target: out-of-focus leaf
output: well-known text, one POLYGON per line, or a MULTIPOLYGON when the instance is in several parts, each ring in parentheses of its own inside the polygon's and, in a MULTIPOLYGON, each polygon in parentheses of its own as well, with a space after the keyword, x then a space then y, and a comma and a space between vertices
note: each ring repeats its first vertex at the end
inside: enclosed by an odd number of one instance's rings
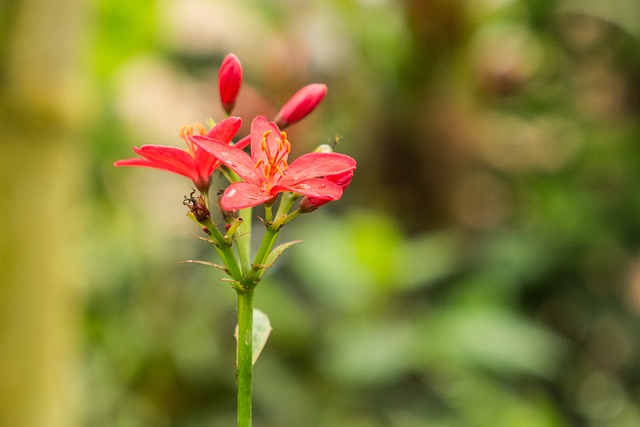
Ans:
POLYGON ((341 382, 360 384, 381 384, 398 378, 406 370, 409 344, 411 335, 409 324, 395 322, 382 322, 372 319, 367 321, 340 322, 332 325, 318 353, 323 368, 341 382))
POLYGON ((395 269, 395 277, 400 287, 409 289, 419 287, 428 286, 452 273, 458 267, 461 245, 461 238, 455 233, 446 231, 439 233, 420 236, 413 239, 407 239, 400 249, 399 264, 395 269))
POLYGON ((503 374, 522 373, 532 374, 542 377, 551 377, 558 365, 565 349, 565 343, 557 336, 537 324, 497 307, 468 307, 454 308, 429 315, 421 332, 416 331, 422 338, 422 354, 428 354, 430 359, 434 361, 443 357, 452 362, 467 366, 484 367, 503 374))
POLYGON ((301 238, 306 242, 290 254, 293 261, 289 264, 299 276, 301 283, 313 294, 314 299, 344 310, 351 310, 365 307, 374 293, 376 279, 375 274, 359 262, 355 246, 350 237, 350 231, 349 224, 344 220, 336 220, 324 215, 320 212, 313 212, 317 219, 312 222, 306 222, 303 227, 293 223, 289 231, 293 230, 296 236, 301 238))
POLYGON ((399 226, 389 217, 379 213, 358 211, 342 219, 326 217, 313 224, 306 223, 304 228, 296 229, 296 233, 304 238, 305 243, 296 253, 292 267, 304 277, 304 281, 319 297, 339 306, 354 308, 365 305, 373 298, 391 293, 397 288, 410 289, 429 285, 455 271, 459 264, 460 239, 455 233, 446 231, 441 233, 418 236, 412 239, 403 239, 399 226))

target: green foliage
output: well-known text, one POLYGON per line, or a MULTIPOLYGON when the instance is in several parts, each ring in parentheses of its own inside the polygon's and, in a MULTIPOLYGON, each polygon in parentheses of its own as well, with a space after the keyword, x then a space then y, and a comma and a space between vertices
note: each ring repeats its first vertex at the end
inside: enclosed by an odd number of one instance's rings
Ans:
MULTIPOLYGON (((268 315, 274 329, 255 369, 255 421, 259 426, 533 426, 631 426, 640 424, 639 335, 640 160, 638 83, 640 42, 631 18, 639 13, 635 2, 621 1, 606 9, 597 2, 504 1, 414 2, 384 1, 278 2, 251 9, 273 25, 258 28, 239 20, 233 28, 239 34, 259 31, 265 46, 212 43, 212 58, 232 48, 254 65, 255 80, 289 94, 302 82, 326 81, 330 89, 325 104, 309 118, 308 127, 291 127, 291 143, 311 148, 338 133, 344 135, 337 149, 357 158, 359 168, 343 200, 297 218, 283 229, 284 240, 301 239, 300 245, 277 247, 268 263, 278 258, 257 289, 256 305, 268 315)), ((93 201, 88 262, 93 278, 86 303, 84 376, 92 397, 84 402, 86 426, 232 426, 235 412, 234 345, 234 294, 213 269, 178 262, 188 258, 218 263, 201 242, 186 235, 194 231, 179 204, 189 185, 148 171, 116 174, 110 166, 119 148, 134 144, 122 129, 127 119, 111 109, 119 94, 107 90, 91 148, 93 201)), ((112 71, 142 51, 162 57, 165 48, 154 43, 158 2, 102 3, 96 73, 102 87, 112 88, 112 71)), ((193 87, 212 87, 213 69, 204 80, 189 75, 193 87)), ((228 14, 235 7, 212 1, 215 9, 228 14)), ((183 69, 178 56, 163 58, 176 69, 183 69)), ((254 2, 238 2, 238 11, 245 12, 254 2)))
POLYGON ((108 78, 125 61, 135 55, 157 48, 155 43, 156 21, 155 10, 156 0, 147 0, 132 2, 105 0, 100 0, 97 4, 97 11, 99 20, 96 35, 95 72, 99 78, 108 78))

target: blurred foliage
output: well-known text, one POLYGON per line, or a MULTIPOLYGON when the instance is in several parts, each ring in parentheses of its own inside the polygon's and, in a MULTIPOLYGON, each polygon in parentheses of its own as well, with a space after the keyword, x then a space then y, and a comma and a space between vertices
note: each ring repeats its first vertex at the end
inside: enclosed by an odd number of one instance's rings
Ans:
POLYGON ((290 131, 299 153, 340 134, 339 149, 359 159, 359 169, 343 200, 295 220, 284 231, 288 238, 305 240, 287 251, 259 288, 256 305, 269 315, 274 329, 254 372, 256 426, 640 426, 640 264, 637 252, 640 245, 640 4, 634 1, 400 0, 271 1, 161 0, 141 2, 100 2, 93 75, 99 88, 96 119, 90 129, 91 238, 86 251, 92 278, 87 294, 86 321, 84 425, 93 426, 227 426, 235 423, 234 333, 234 293, 204 266, 177 264, 192 257, 214 262, 206 245, 187 235, 194 232, 180 203, 189 183, 149 170, 113 170, 112 161, 129 156, 130 146, 145 143, 177 143, 179 125, 222 115, 215 104, 215 66, 226 52, 235 51, 245 66, 247 82, 241 96, 245 121, 257 113, 269 114, 302 84, 323 80, 330 87, 327 99, 313 116, 290 131))

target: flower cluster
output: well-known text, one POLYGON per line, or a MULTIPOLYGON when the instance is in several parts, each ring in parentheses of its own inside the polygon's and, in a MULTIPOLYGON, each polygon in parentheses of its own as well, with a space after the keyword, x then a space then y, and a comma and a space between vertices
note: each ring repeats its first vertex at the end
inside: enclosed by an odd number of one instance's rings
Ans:
POLYGON ((356 166, 355 160, 346 155, 337 153, 309 153, 301 156, 289 164, 288 157, 291 147, 285 132, 282 132, 274 122, 270 122, 263 116, 258 116, 253 121, 251 127, 251 156, 240 149, 205 135, 193 135, 190 141, 222 162, 244 181, 232 183, 224 192, 220 200, 222 207, 226 210, 235 210, 254 206, 269 202, 282 192, 291 192, 325 201, 337 200, 342 196, 343 188, 338 184, 334 183, 331 177, 352 172, 356 166))
POLYGON ((283 129, 303 119, 313 111, 326 95, 327 87, 323 84, 310 84, 297 91, 282 107, 272 121, 263 116, 257 116, 252 121, 250 135, 233 143, 242 121, 240 117, 229 116, 233 110, 242 85, 243 71, 240 61, 233 53, 224 58, 219 71, 218 84, 221 106, 228 116, 207 131, 199 124, 183 127, 179 133, 186 145, 186 149, 156 145, 144 145, 133 150, 142 157, 116 161, 114 166, 137 166, 161 169, 188 177, 204 197, 208 195, 211 174, 223 165, 242 180, 233 180, 219 199, 223 210, 232 211, 264 204, 272 204, 279 193, 288 192, 303 198, 300 205, 301 213, 310 212, 327 203, 341 198, 343 191, 349 184, 356 166, 355 160, 349 156, 324 150, 303 155, 289 163, 288 157, 292 145, 283 129), (242 150, 250 144, 250 155, 242 150))

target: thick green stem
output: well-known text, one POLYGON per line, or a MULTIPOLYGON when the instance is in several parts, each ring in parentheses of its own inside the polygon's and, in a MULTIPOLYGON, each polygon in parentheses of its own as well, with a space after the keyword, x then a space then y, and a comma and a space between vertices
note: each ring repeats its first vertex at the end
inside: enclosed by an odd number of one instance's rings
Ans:
POLYGON ((237 351, 237 423, 238 427, 250 427, 252 423, 252 367, 253 315, 253 302, 255 286, 249 284, 244 290, 238 292, 238 328, 237 351))

